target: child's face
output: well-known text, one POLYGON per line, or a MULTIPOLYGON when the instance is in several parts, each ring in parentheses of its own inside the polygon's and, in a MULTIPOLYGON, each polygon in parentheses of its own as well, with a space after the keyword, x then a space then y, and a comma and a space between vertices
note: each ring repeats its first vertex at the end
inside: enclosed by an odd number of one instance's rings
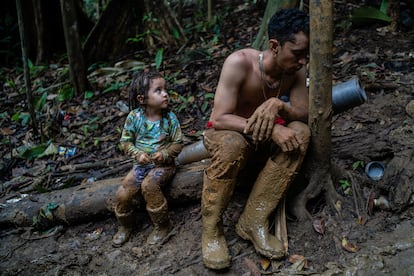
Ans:
POLYGON ((161 78, 156 78, 151 80, 148 92, 148 96, 146 100, 146 106, 152 108, 160 109, 164 109, 168 107, 168 94, 165 87, 165 83, 166 83, 164 79, 160 77, 161 78))

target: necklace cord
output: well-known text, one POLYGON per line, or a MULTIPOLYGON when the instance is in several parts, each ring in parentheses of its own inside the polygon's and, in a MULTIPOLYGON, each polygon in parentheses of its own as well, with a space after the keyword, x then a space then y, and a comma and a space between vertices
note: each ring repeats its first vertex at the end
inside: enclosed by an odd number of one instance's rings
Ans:
POLYGON ((259 55, 259 61, 258 59, 260 74, 261 72, 262 86, 262 91, 265 101, 268 99, 265 92, 264 84, 266 84, 267 87, 271 89, 275 89, 278 88, 278 92, 277 93, 276 98, 279 98, 281 87, 282 79, 282 77, 278 83, 278 86, 272 85, 266 80, 264 72, 263 61, 263 53, 262 51, 259 55))

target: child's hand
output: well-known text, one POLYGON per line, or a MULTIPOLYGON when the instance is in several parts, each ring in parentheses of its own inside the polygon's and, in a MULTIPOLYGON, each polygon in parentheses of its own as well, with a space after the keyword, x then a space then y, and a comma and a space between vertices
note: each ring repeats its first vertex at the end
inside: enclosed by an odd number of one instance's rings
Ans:
POLYGON ((163 163, 165 161, 164 158, 164 154, 163 156, 162 152, 155 152, 151 157, 152 161, 154 161, 156 163, 163 163))
POLYGON ((141 165, 145 165, 148 164, 152 162, 148 154, 144 153, 140 155, 138 159, 139 160, 135 160, 141 165))

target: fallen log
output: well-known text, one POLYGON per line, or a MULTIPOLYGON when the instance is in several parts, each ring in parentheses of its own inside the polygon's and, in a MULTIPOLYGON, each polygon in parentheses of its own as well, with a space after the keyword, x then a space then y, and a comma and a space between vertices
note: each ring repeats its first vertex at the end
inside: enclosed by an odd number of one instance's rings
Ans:
MULTIPOLYGON (((42 194, 32 195, 16 200, 9 200, 1 204, 0 213, 0 228, 32 226, 35 221, 42 218, 48 221, 48 226, 65 223, 64 224, 71 225, 93 220, 111 215, 115 201, 114 197, 119 184, 122 178, 118 177, 94 182, 90 184, 86 183, 79 186, 74 187, 42 194)), ((168 200, 171 205, 192 202, 199 200, 201 196, 203 173, 204 168, 209 164, 209 159, 201 161, 179 166, 176 174, 169 186, 166 189, 165 194, 168 200)), ((143 204, 139 204, 140 208, 145 208, 143 204)))

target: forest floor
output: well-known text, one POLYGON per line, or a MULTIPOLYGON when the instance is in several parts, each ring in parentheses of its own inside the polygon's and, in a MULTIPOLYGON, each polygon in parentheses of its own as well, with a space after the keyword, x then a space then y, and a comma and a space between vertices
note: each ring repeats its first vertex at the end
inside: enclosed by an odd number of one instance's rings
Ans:
MULTIPOLYGON (((0 230, 0 275, 403 275, 414 275, 414 195, 414 175, 403 168, 395 170, 395 156, 408 155, 408 163, 400 163, 412 168, 414 139, 414 54, 413 49, 414 31, 389 32, 380 23, 366 26, 354 26, 347 30, 335 29, 334 46, 334 82, 339 83, 357 76, 365 87, 367 103, 333 116, 332 137, 332 162, 342 170, 354 175, 349 181, 336 182, 335 187, 343 200, 340 215, 321 196, 310 202, 308 207, 314 218, 313 227, 296 221, 288 215, 289 257, 280 261, 269 262, 258 255, 251 244, 238 237, 234 228, 248 195, 245 189, 237 189, 224 215, 224 229, 232 257, 232 265, 228 270, 217 272, 204 268, 201 255, 201 218, 199 202, 171 207, 170 212, 175 227, 161 246, 145 246, 145 240, 152 228, 145 211, 138 214, 140 223, 129 242, 120 248, 111 247, 111 240, 118 227, 115 217, 111 216, 85 223, 54 227, 49 232, 35 233, 32 227, 14 227, 0 230), (377 181, 369 180, 365 174, 364 167, 369 161, 382 161, 385 165, 385 176, 377 181), (385 198, 387 204, 372 204, 380 198, 385 198), (404 183, 404 190, 398 187, 404 183)), ((79 172, 72 178, 57 168, 64 165, 103 161, 123 157, 116 146, 126 113, 120 111, 122 101, 127 103, 126 89, 122 89, 100 94, 88 101, 89 109, 81 108, 83 99, 71 105, 63 107, 68 115, 77 118, 64 117, 58 124, 58 136, 54 140, 55 145, 78 148, 74 156, 54 155, 28 161, 18 159, 11 163, 6 157, 11 148, 2 142, 2 190, 1 203, 6 204, 24 194, 32 194, 47 190, 63 189, 71 184, 93 185, 93 180, 124 175, 129 168, 122 167, 107 173, 106 167, 79 172), (41 185, 26 181, 11 182, 20 176, 38 176, 48 166, 48 173, 41 185), (94 116, 102 118, 98 128, 93 128, 90 120, 86 127, 82 122, 94 116)), ((212 58, 207 59, 196 47, 187 51, 187 56, 181 58, 182 65, 175 59, 167 57, 166 76, 176 72, 173 88, 180 97, 175 98, 174 107, 181 121, 188 143, 197 140, 211 111, 211 100, 203 95, 214 92, 223 60, 235 47, 248 46, 260 26, 261 12, 243 4, 221 30, 227 34, 227 41, 212 48, 212 58), (238 22, 238 18, 247 18, 245 22, 238 22)), ((2 128, 16 128, 11 140, 17 146, 29 139, 27 128, 18 129, 13 121, 2 118, 2 128)), ((115 76, 96 72, 89 77, 102 85, 115 78, 120 82, 130 78, 130 71, 115 76)), ((2 94, 2 110, 9 110, 20 102, 22 97, 12 96, 5 88, 2 94)), ((345 17, 353 6, 337 1, 341 4, 335 7, 336 25, 345 17)), ((59 77, 55 70, 48 70, 37 79, 53 84, 59 77)), ((17 79, 23 79, 13 69, 9 71, 17 79)))

